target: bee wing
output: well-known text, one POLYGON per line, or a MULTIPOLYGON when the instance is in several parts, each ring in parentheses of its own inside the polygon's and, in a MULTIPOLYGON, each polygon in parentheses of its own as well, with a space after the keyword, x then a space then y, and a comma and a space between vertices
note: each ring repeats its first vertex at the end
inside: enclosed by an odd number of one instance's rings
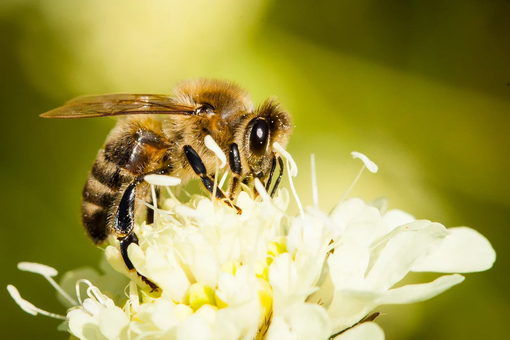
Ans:
POLYGON ((45 118, 86 118, 124 115, 145 114, 181 114, 190 115, 194 113, 196 107, 185 105, 175 104, 173 98, 165 95, 145 94, 120 94, 93 95, 78 97, 68 102, 63 106, 39 115, 45 118))

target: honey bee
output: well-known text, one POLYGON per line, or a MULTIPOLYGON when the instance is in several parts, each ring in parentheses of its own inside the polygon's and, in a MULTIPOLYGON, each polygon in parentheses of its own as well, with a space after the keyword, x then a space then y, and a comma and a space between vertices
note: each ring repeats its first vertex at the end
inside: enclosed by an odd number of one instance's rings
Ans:
POLYGON ((232 203, 242 183, 250 184, 256 178, 261 180, 269 191, 275 170, 278 162, 280 170, 271 192, 273 196, 283 174, 283 163, 273 145, 276 141, 285 148, 292 129, 290 116, 274 98, 267 99, 259 107, 254 107, 247 92, 232 82, 218 80, 201 79, 179 83, 171 96, 150 94, 112 94, 79 97, 70 101, 63 106, 42 114, 43 118, 82 118, 116 116, 117 122, 97 156, 82 193, 81 215, 83 225, 94 244, 102 244, 111 233, 119 239, 121 253, 128 269, 133 271, 134 267, 127 255, 128 244, 139 242, 133 230, 135 217, 141 206, 135 199, 150 200, 150 187, 143 179, 150 174, 164 174, 179 177, 183 183, 194 177, 198 177, 207 191, 233 208, 240 210, 232 203), (205 146, 204 138, 209 134, 227 156, 231 175, 227 192, 215 187, 214 180, 216 165, 216 155, 205 146))

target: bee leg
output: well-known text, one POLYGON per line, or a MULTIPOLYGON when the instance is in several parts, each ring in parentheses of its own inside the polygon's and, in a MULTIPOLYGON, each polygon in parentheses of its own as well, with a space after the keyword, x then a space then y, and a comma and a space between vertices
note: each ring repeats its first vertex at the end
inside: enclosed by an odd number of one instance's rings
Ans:
POLYGON ((275 153, 273 153, 272 162, 272 163, 269 175, 267 181, 266 186, 265 188, 268 193, 270 188, 270 187, 274 173, 276 166, 276 162, 277 162, 276 158, 275 153))
POLYGON ((277 179, 274 185, 270 195, 272 197, 274 197, 275 194, 277 189, 278 188, 282 178, 284 171, 284 164, 282 158, 279 156, 277 157, 280 169, 278 178, 277 179))
MULTIPOLYGON (((205 166, 197 152, 189 145, 185 145, 184 150, 186 157, 194 172, 200 177, 205 188, 212 194, 214 191, 214 181, 207 173, 205 166)), ((228 199, 220 188, 216 187, 215 194, 216 198, 220 200, 230 207, 236 209, 239 214, 243 213, 240 208, 232 204, 230 200, 228 199)))
MULTIPOLYGON (((144 179, 142 177, 136 179, 127 186, 124 192, 115 214, 115 217, 113 225, 113 231, 120 243, 120 251, 128 270, 135 270, 134 266, 128 256, 128 248, 130 244, 134 243, 138 244, 138 239, 136 235, 133 231, 134 227, 134 223, 136 191, 136 187, 144 179)), ((137 272, 140 277, 153 291, 160 289, 157 285, 144 276, 137 272)))
POLYGON ((232 178, 229 186, 228 193, 229 201, 233 201, 235 195, 238 189, 240 181, 240 176, 242 169, 240 156, 237 144, 233 142, 230 146, 229 157, 229 163, 232 174, 232 178))

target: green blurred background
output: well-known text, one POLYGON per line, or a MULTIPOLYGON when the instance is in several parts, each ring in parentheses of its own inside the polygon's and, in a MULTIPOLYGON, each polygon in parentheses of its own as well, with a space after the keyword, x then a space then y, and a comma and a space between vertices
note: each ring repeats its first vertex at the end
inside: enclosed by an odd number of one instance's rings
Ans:
MULTIPOLYGON (((142 92, 169 93, 178 80, 196 77, 216 77, 236 81, 250 91, 256 103, 275 94, 294 117, 295 130, 288 148, 301 167, 296 186, 305 205, 311 204, 309 154, 316 154, 321 209, 328 211, 341 198, 362 164, 350 159, 350 150, 364 152, 381 167, 378 174, 365 173, 351 194, 369 200, 386 195, 392 207, 451 226, 469 225, 490 239, 499 257, 493 269, 485 273, 468 274, 465 282, 437 298, 418 304, 377 308, 387 314, 378 319, 389 339, 498 339, 510 334, 509 311, 510 209, 509 193, 510 63, 510 1, 451 1, 447 2, 358 0, 330 1, 170 1, 92 0, 84 1, 48 0, 1 0, 0 5, 0 92, 3 153, 0 167, 2 242, 0 247, 1 287, 14 283, 25 298, 44 309, 61 314, 66 312, 56 299, 53 289, 40 277, 16 270, 19 261, 33 261, 53 266, 62 273, 81 266, 97 267, 101 254, 85 236, 79 222, 80 193, 96 153, 115 121, 108 119, 74 120, 42 120, 37 115, 60 105, 75 95, 110 92, 142 92)), ((21 311, 2 288, 0 319, 3 339, 66 339, 66 333, 56 333, 57 321, 40 316, 33 317, 21 311)), ((413 276, 413 280, 431 280, 438 275, 413 276)))

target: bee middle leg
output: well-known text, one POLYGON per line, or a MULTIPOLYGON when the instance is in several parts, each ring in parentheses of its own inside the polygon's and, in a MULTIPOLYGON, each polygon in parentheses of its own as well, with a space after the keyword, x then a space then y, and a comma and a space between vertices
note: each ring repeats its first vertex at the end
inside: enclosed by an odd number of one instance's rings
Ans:
POLYGON ((214 185, 214 181, 207 173, 205 166, 197 152, 189 145, 184 145, 184 151, 187 159, 193 170, 201 179, 204 186, 212 195, 215 190, 215 195, 217 199, 223 202, 230 207, 236 209, 237 213, 241 214, 242 212, 240 208, 233 204, 231 202, 226 196, 220 188, 214 185))

